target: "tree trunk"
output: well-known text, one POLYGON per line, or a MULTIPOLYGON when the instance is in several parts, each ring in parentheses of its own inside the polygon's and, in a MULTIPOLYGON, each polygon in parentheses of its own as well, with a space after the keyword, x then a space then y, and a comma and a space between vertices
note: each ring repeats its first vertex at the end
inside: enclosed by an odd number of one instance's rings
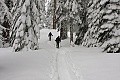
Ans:
POLYGON ((62 40, 67 38, 67 28, 66 21, 62 21, 61 23, 60 36, 60 37, 62 40))
POLYGON ((70 43, 73 42, 73 27, 74 26, 70 25, 70 43))
POLYGON ((53 21, 53 29, 56 29, 56 0, 54 0, 54 8, 53 21))

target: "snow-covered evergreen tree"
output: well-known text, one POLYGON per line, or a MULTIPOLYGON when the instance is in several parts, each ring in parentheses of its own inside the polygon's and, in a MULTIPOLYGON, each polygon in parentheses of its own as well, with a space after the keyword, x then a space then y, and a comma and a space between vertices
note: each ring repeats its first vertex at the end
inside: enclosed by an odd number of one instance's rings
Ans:
POLYGON ((8 47, 9 45, 9 35, 10 29, 12 22, 12 16, 10 12, 9 11, 9 10, 4 1, 1 0, 0 3, 0 27, 1 25, 0 29, 1 27, 0 32, 0 37, 1 41, 0 39, 1 42, 0 43, 1 43, 3 44, 0 44, 2 46, 0 47, 8 47))
POLYGON ((53 8, 54 0, 47 0, 47 2, 46 9, 47 7, 46 14, 46 26, 49 28, 53 28, 53 10, 54 6, 53 8))
MULTIPOLYGON (((102 23, 100 31, 98 34, 99 34, 99 38, 98 41, 100 42, 104 40, 105 40, 102 46, 104 49, 104 51, 116 53, 117 51, 117 53, 120 52, 120 0, 111 0, 107 2, 106 9, 107 9, 104 13, 103 11, 103 21, 102 21, 100 22, 102 23), (106 21, 105 23, 103 22, 104 21, 106 21), (106 37, 107 39, 104 38, 106 37), (103 35, 105 36, 102 36, 103 35)), ((101 3, 102 5, 102 2, 101 3)))
POLYGON ((71 39, 69 40, 73 41, 73 36, 72 38, 73 34, 73 31, 77 31, 77 30, 79 26, 79 24, 81 24, 80 16, 79 16, 81 8, 80 3, 79 5, 80 0, 62 0, 64 1, 59 0, 57 5, 58 5, 56 13, 57 13, 57 24, 60 29, 61 33, 61 38, 63 39, 67 38, 67 31, 69 30, 71 33, 71 39))
POLYGON ((89 0, 78 0, 78 3, 80 7, 81 7, 79 11, 79 16, 81 21, 82 22, 78 24, 79 26, 79 28, 76 34, 77 38, 76 39, 75 44, 79 45, 82 44, 83 40, 85 34, 88 29, 88 24, 87 15, 88 9, 87 11, 88 7, 89 0))
MULTIPOLYGON (((98 7, 97 5, 101 3, 99 1, 101 0, 94 0, 96 1, 90 0, 89 4, 87 5, 89 6, 87 15, 88 17, 87 16, 88 26, 88 30, 85 35, 84 38, 84 43, 83 41, 82 45, 90 47, 88 46, 98 46, 96 45, 97 41, 96 38, 97 40, 97 34, 99 26, 98 28, 99 24, 100 16, 100 4, 98 7)), ((102 9, 105 7, 101 7, 102 9)))
POLYGON ((13 0, 4 0, 5 2, 5 3, 9 9, 10 12, 13 6, 13 0))
POLYGON ((46 17, 45 4, 45 0, 36 0, 37 8, 38 6, 38 10, 40 14, 40 16, 39 14, 40 20, 39 27, 44 27, 44 25, 46 22, 46 17))
POLYGON ((68 27, 67 23, 67 19, 65 19, 67 11, 67 10, 64 5, 65 5, 65 1, 67 0, 58 0, 57 3, 56 16, 56 24, 59 31, 60 29, 60 35, 61 39, 66 39, 67 37, 67 27, 68 27))
POLYGON ((40 8, 39 1, 42 1, 40 0, 17 0, 16 3, 15 3, 13 8, 12 11, 14 15, 13 19, 14 19, 12 30, 11 37, 11 45, 13 45, 13 49, 15 52, 18 51, 25 49, 30 50, 35 50, 39 48, 38 43, 39 30, 40 18, 40 11, 39 13, 40 8))
POLYGON ((120 28, 119 30, 120 24, 120 0, 94 0, 96 1, 92 0, 91 1, 90 6, 88 10, 88 20, 89 28, 87 32, 84 37, 84 41, 83 45, 88 46, 102 46, 104 50, 104 51, 111 52, 120 52, 120 28))

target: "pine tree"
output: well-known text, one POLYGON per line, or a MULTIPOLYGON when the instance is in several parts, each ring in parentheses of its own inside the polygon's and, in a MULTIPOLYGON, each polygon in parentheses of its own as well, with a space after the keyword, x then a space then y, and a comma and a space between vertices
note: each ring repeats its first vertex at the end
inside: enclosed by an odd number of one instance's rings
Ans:
POLYGON ((8 47, 9 45, 9 34, 12 23, 12 17, 11 13, 10 13, 8 8, 4 1, 1 0, 0 3, 0 22, 1 28, 0 26, 1 30, 0 28, 1 32, 0 30, 1 35, 0 33, 1 37, 0 40, 1 38, 0 42, 1 41, 0 43, 1 43, 3 44, 0 44, 2 46, 0 47, 8 47))
POLYGON ((118 0, 97 0, 95 1, 91 0, 91 4, 89 9, 88 12, 89 10, 88 16, 89 28, 86 34, 85 33, 84 41, 83 45, 88 46, 102 46, 104 50, 104 51, 111 52, 120 52, 120 41, 119 43, 120 39, 119 35, 120 31, 119 29, 120 23, 120 17, 119 19, 120 13, 120 1, 118 0))
POLYGON ((77 38, 76 39, 75 44, 79 45, 83 43, 83 39, 85 35, 86 31, 87 33, 88 27, 88 20, 87 20, 88 6, 89 0, 78 0, 79 6, 80 6, 79 15, 81 22, 78 24, 79 28, 76 34, 77 38))
POLYGON ((40 17, 40 21, 39 26, 40 28, 45 26, 43 25, 46 24, 46 17, 45 4, 45 0, 36 0, 37 7, 40 14, 39 17, 40 17))
POLYGON ((80 26, 78 25, 81 24, 80 16, 79 15, 81 8, 80 4, 78 3, 81 1, 77 0, 64 0, 62 1, 58 1, 58 5, 56 13, 57 13, 57 24, 60 29, 61 33, 60 31, 61 35, 61 38, 64 39, 68 38, 67 37, 67 32, 69 29, 70 33, 70 43, 72 41, 73 43, 73 32, 76 31, 78 30, 76 29, 80 26))
POLYGON ((46 15, 46 26, 49 28, 53 28, 53 6, 54 0, 49 0, 51 1, 48 0, 47 4, 48 2, 47 6, 46 15))
POLYGON ((99 38, 98 40, 99 42, 103 42, 102 46, 104 50, 105 51, 109 53, 109 52, 112 53, 119 53, 120 51, 120 0, 109 0, 111 1, 107 1, 105 4, 107 5, 105 6, 107 10, 106 9, 105 13, 103 9, 103 14, 102 18, 103 18, 101 22, 102 23, 99 34, 99 38))
POLYGON ((10 12, 13 6, 13 0, 4 0, 5 2, 5 3, 9 9, 10 12))
POLYGON ((18 51, 25 49, 30 50, 35 50, 39 48, 38 43, 39 26, 40 20, 40 14, 39 10, 40 8, 39 4, 39 0, 17 0, 12 10, 14 15, 14 20, 13 24, 14 24, 12 28, 11 39, 11 44, 13 47, 13 49, 15 52, 18 51))
POLYGON ((66 16, 67 10, 64 5, 65 5, 65 1, 67 0, 60 1, 62 0, 58 0, 57 4, 56 15, 56 23, 57 27, 60 31, 60 36, 62 40, 67 38, 67 33, 68 27, 67 29, 68 26, 67 24, 68 22, 66 18, 65 20, 66 16))
POLYGON ((98 31, 99 26, 100 22, 99 24, 100 16, 100 7, 99 3, 100 5, 100 0, 94 0, 96 1, 90 0, 89 4, 88 5, 89 9, 88 7, 88 14, 87 12, 88 18, 87 16, 88 24, 88 29, 84 37, 84 41, 83 39, 84 42, 81 44, 84 46, 88 46, 86 47, 94 46, 92 47, 97 46, 100 44, 97 44, 97 40, 98 36, 97 33, 99 30, 98 31))

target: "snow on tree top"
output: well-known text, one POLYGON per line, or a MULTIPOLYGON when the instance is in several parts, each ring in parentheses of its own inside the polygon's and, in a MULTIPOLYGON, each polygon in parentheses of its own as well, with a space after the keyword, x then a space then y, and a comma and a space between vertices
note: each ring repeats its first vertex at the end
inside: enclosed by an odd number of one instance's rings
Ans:
POLYGON ((31 19, 30 15, 27 15, 26 21, 27 25, 27 26, 31 26, 31 19))
POLYGON ((106 8, 115 10, 118 9, 120 10, 120 5, 112 4, 108 4, 106 7, 106 8))
POLYGON ((29 6, 30 4, 30 0, 26 0, 26 3, 25 1, 26 6, 29 6))
POLYGON ((110 0, 101 0, 100 4, 102 5, 106 3, 106 2, 110 0))
POLYGON ((24 2, 21 12, 22 13, 26 13, 26 6, 24 2))
POLYGON ((72 4, 72 11, 77 12, 78 12, 77 9, 78 4, 77 4, 76 0, 74 0, 72 4))
POLYGON ((65 7, 68 8, 69 4, 69 0, 67 0, 65 4, 65 7))
MULTIPOLYGON (((39 13, 37 8, 35 4, 36 3, 33 3, 33 7, 32 10, 34 13, 34 15, 39 16, 39 13)), ((36 19, 37 19, 37 18, 36 17, 36 19)))
POLYGON ((110 0, 110 2, 120 2, 120 0, 110 0))
POLYGON ((101 28, 109 28, 109 29, 113 27, 114 27, 114 25, 109 23, 106 23, 102 25, 101 28))
POLYGON ((111 20, 117 18, 118 18, 118 14, 116 13, 111 13, 113 14, 103 16, 103 19, 107 19, 111 20))
POLYGON ((108 14, 112 12, 112 10, 106 10, 106 14, 107 12, 108 14))
POLYGON ((22 24, 23 22, 25 24, 26 19, 26 15, 22 14, 21 17, 22 24))
POLYGON ((116 23, 120 23, 120 15, 119 17, 111 21, 111 23, 114 23, 112 24, 116 23))
POLYGON ((1 25, 0 24, 0 29, 7 29, 1 25))
POLYGON ((114 36, 115 35, 116 36, 120 36, 120 28, 119 30, 115 30, 114 36))

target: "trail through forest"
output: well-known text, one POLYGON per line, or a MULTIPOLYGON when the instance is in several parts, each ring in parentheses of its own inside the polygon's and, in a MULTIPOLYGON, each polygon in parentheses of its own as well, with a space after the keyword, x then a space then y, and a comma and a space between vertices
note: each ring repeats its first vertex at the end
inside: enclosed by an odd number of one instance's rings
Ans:
POLYGON ((1 48, 0 51, 0 80, 115 80, 120 80, 120 55, 118 54, 113 54, 101 53, 101 49, 97 48, 88 48, 80 46, 71 47, 69 42, 69 38, 60 42, 61 46, 59 49, 57 48, 56 47, 55 39, 59 34, 60 33, 55 30, 43 29, 39 32, 41 33, 39 41, 39 50, 33 51, 26 51, 16 52, 12 52, 12 48, 1 48), (50 40, 49 42, 48 33, 51 31, 53 34, 51 42, 50 40))
MULTIPOLYGON (((53 56, 52 62, 51 65, 52 63, 51 67, 51 71, 49 77, 50 75, 51 80, 79 80, 77 76, 79 75, 80 76, 78 73, 76 77, 76 72, 74 64, 72 63, 70 58, 69 54, 66 53, 68 53, 67 48, 67 46, 65 46, 70 44, 65 42, 64 44, 64 40, 61 44, 60 42, 61 46, 60 44, 61 47, 59 49, 57 48, 56 47, 55 39, 58 34, 54 32, 53 36, 52 41, 48 41, 48 40, 47 38, 43 40, 39 41, 40 44, 40 48, 41 46, 43 49, 43 46, 45 50, 49 50, 48 49, 52 51, 56 51, 55 52, 53 56)), ((41 34, 41 37, 45 36, 45 35, 45 33, 40 32, 43 34, 44 34, 43 36, 41 34)))

